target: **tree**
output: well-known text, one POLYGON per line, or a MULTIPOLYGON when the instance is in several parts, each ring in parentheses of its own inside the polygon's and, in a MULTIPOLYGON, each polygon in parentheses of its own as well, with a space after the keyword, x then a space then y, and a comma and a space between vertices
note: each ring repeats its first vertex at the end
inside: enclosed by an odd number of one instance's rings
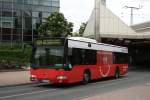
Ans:
POLYGON ((67 18, 66 20, 63 14, 58 12, 56 12, 52 13, 48 18, 45 18, 45 22, 42 23, 38 29, 38 31, 39 35, 44 36, 60 37, 70 35, 72 35, 73 27, 74 26, 73 23, 67 21, 67 18))
POLYGON ((82 23, 79 30, 79 35, 82 36, 83 36, 83 34, 87 25, 87 21, 86 23, 82 23))
POLYGON ((73 35, 73 36, 78 37, 80 36, 78 32, 74 32, 73 35))
POLYGON ((67 26, 67 35, 71 35, 72 36, 73 32, 72 34, 73 30, 73 26, 74 26, 72 22, 69 22, 67 26))

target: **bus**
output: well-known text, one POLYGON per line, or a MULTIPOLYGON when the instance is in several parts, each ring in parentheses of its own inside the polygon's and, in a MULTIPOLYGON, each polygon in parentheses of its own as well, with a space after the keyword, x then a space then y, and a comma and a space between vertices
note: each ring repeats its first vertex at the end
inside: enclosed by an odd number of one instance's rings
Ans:
POLYGON ((92 80, 99 79, 107 77, 113 77, 118 78, 127 74, 128 66, 128 49, 125 47, 117 46, 108 44, 100 43, 93 39, 91 39, 80 37, 71 37, 67 38, 45 38, 37 39, 34 41, 32 58, 31 62, 30 75, 30 80, 33 82, 44 82, 52 84, 68 84, 75 83, 79 82, 88 83, 92 80))

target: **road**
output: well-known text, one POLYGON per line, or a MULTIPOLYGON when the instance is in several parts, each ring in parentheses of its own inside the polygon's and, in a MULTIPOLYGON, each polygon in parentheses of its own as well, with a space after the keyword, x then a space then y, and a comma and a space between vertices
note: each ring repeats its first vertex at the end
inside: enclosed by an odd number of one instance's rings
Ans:
POLYGON ((0 88, 0 100, 47 100, 45 99, 52 100, 79 100, 95 95, 103 93, 105 93, 130 87, 147 83, 150 83, 150 71, 130 71, 127 76, 116 80, 117 79, 108 78, 110 79, 104 79, 96 81, 94 81, 86 85, 78 84, 66 86, 56 86, 45 84, 36 84, 20 86, 10 87, 4 87, 0 88))

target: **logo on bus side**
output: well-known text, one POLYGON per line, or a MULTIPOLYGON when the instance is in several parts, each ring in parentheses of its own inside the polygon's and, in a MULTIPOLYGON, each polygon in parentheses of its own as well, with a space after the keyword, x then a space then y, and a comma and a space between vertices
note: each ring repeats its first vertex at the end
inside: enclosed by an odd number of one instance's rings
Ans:
POLYGON ((100 70, 100 75, 103 77, 107 77, 109 75, 110 71, 110 65, 108 65, 108 69, 106 73, 105 74, 102 70, 102 66, 99 66, 100 70))
MULTIPOLYGON (((106 64, 108 69, 106 73, 103 72, 102 67, 103 66, 99 66, 100 70, 100 73, 102 77, 107 77, 109 75, 111 66, 110 65, 109 63, 108 65, 109 61, 108 63, 108 58, 107 57, 103 57, 103 63, 106 64)), ((106 67, 105 65, 104 67, 106 67)))

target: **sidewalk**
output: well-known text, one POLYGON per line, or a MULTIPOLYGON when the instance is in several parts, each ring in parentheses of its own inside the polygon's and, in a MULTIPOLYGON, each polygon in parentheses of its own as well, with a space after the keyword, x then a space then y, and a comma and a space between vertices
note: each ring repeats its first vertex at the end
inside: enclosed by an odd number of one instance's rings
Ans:
POLYGON ((129 88, 118 90, 111 92, 97 95, 92 97, 88 97, 84 99, 81 100, 150 100, 150 82, 149 84, 139 85, 141 86, 136 86, 129 88))
POLYGON ((3 86, 8 86, 11 85, 9 86, 14 85, 26 84, 30 83, 29 76, 29 71, 16 71, 12 72, 0 72, 0 87, 3 86))

